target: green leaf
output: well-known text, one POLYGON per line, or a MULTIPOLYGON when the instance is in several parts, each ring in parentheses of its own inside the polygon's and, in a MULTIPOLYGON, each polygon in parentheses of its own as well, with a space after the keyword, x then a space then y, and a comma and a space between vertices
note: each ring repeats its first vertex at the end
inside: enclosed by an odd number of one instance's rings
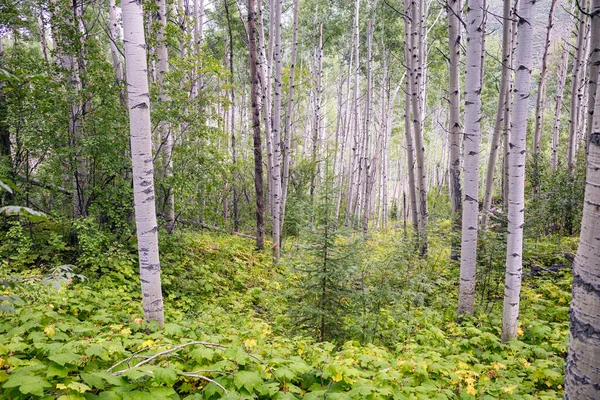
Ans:
POLYGON ((84 393, 92 390, 90 387, 82 383, 78 382, 72 382, 68 384, 67 387, 80 393, 84 393))
POLYGON ((107 351, 102 345, 98 344, 93 344, 85 350, 85 354, 90 357, 95 356, 104 360, 108 360, 108 353, 107 351))
POLYGON ((154 380, 158 383, 164 383, 168 385, 173 385, 177 379, 177 373, 174 368, 170 367, 164 368, 157 368, 154 372, 154 380))
POLYGON ((13 388, 18 387, 20 392, 24 394, 31 394, 37 396, 43 396, 44 392, 44 389, 53 387, 50 383, 38 376, 20 375, 11 375, 2 387, 7 388, 13 388))
POLYGON ((105 381, 100 375, 99 377, 97 373, 90 373, 81 372, 80 377, 89 385, 94 388, 103 389, 105 388, 105 381))
POLYGON ((235 386, 239 389, 243 387, 250 392, 254 392, 252 391, 264 382, 261 377, 257 372, 251 371, 240 371, 235 374, 234 380, 235 386))
POLYGON ((194 358, 198 363, 202 363, 204 360, 209 361, 209 362, 213 360, 215 355, 215 351, 212 349, 202 346, 190 352, 190 356, 194 358))
POLYGON ((67 376, 69 371, 66 367, 59 365, 55 363, 51 363, 48 367, 46 374, 46 378, 57 377, 58 377, 62 378, 67 376))
POLYGON ((47 357, 52 361, 53 361, 62 366, 66 364, 72 364, 76 365, 80 362, 81 356, 73 353, 60 353, 47 357))
POLYGON ((154 399, 178 399, 180 398, 173 388, 167 387, 158 387, 154 388, 150 388, 149 391, 151 395, 152 395, 154 399))

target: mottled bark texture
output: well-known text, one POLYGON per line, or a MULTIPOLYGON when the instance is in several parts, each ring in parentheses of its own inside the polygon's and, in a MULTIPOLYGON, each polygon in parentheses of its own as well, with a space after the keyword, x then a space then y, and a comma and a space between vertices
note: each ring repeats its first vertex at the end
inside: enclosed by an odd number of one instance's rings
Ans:
POLYGON ((522 272, 522 258, 524 215, 524 197, 527 124, 532 65, 531 58, 533 31, 533 7, 536 0, 521 0, 518 13, 519 20, 515 61, 514 106, 512 112, 513 128, 509 143, 508 170, 509 174, 508 207, 508 228, 506 262, 505 285, 502 327, 502 340, 506 341, 517 336, 518 325, 520 292, 522 272))
POLYGON ((158 244, 158 232, 156 219, 152 146, 150 111, 150 103, 147 73, 146 44, 144 34, 143 11, 141 1, 127 1, 122 3, 122 14, 124 30, 124 45, 126 64, 126 76, 128 92, 128 103, 130 122, 131 149, 133 173, 134 205, 137 235, 143 310, 145 319, 149 321, 156 321, 161 327, 164 323, 164 314, 160 275, 160 266, 158 244))
POLYGON ((483 0, 469 0, 467 10, 467 31, 465 97, 464 150, 464 192, 462 222, 462 234, 458 314, 472 314, 474 309, 477 249, 478 221, 479 208, 478 197, 479 158, 481 138, 481 71, 484 10, 483 0))
POLYGON ((254 154, 254 177, 256 204, 256 227, 257 231, 256 240, 256 247, 260 250, 264 249, 264 200, 263 177, 262 145, 261 140, 259 96, 258 94, 259 82, 259 77, 257 69, 257 61, 256 35, 257 37, 255 6, 254 0, 247 0, 248 13, 249 55, 251 89, 252 119, 254 154))
MULTIPOLYGON (((449 85, 448 89, 449 105, 449 121, 450 149, 449 178, 450 194, 452 206, 453 217, 456 222, 460 221, 460 214, 462 207, 462 194, 460 174, 461 168, 462 128, 460 117, 460 103, 461 99, 460 88, 460 77, 461 27, 460 18, 462 7, 462 0, 448 0, 446 4, 448 17, 449 63, 449 85)), ((457 222, 454 230, 459 230, 460 226, 457 222)))
POLYGON ((588 150, 586 186, 583 213, 578 251, 573 266, 573 280, 572 299, 570 313, 570 342, 566 368, 564 399, 572 400, 591 400, 600 398, 600 100, 600 85, 597 85, 594 112, 588 150))

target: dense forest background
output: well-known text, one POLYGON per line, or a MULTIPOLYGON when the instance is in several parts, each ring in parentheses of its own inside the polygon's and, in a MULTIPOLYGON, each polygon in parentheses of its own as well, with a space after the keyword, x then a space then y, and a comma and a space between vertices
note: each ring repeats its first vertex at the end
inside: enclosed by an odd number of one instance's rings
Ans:
POLYGON ((210 399, 295 399, 598 398, 600 385, 600 258, 599 249, 600 159, 600 1, 453 0, 168 0, 120 2, 113 0, 5 0, 0 6, 0 398, 122 399, 163 398, 210 399))

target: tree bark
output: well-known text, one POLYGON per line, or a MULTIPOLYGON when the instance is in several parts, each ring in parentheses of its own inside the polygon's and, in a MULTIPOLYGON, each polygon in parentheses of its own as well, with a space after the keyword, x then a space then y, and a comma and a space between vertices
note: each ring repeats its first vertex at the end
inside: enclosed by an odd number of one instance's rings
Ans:
POLYGON ((591 0, 591 6, 590 15, 591 23, 590 34, 589 63, 589 75, 587 107, 587 120, 586 141, 589 145, 589 140, 592 128, 594 113, 595 113, 594 109, 596 97, 596 89, 598 81, 598 74, 600 70, 600 0, 591 0))
POLYGON ((478 199, 479 156, 481 137, 481 60, 481 56, 483 35, 482 26, 484 15, 483 0, 469 0, 467 10, 467 40, 466 63, 465 100, 464 163, 464 197, 462 219, 462 235, 458 315, 473 314, 474 308, 476 273, 478 225, 478 216, 479 212, 478 199))
MULTIPOLYGON (((596 85, 595 104, 588 149, 586 185, 581 231, 578 250, 573 266, 573 281, 572 298, 570 312, 570 341, 566 367, 564 400, 591 400, 600 398, 600 210, 600 142, 600 85, 596 85)), ((599 4, 596 0, 594 5, 599 4)))
MULTIPOLYGON (((570 114, 569 137, 568 151, 567 158, 567 163, 570 170, 574 169, 575 158, 577 146, 578 129, 580 125, 579 116, 580 112, 579 108, 581 104, 582 96, 582 85, 581 83, 583 71, 585 68, 584 48, 586 36, 586 29, 587 15, 581 10, 579 14, 579 19, 577 35, 577 40, 573 62, 571 85, 571 107, 570 114)), ((584 11, 586 8, 587 0, 585 0, 582 6, 584 11)))
POLYGON ((568 69, 569 56, 569 52, 566 47, 568 43, 564 42, 565 48, 563 52, 560 65, 558 66, 557 77, 558 85, 555 100, 554 122, 553 127, 553 133, 551 155, 551 165, 554 170, 558 167, 558 149, 559 141, 561 116, 563 104, 563 99, 568 69))
POLYGON ((527 123, 532 65, 531 60, 533 33, 533 7, 536 0, 521 0, 518 13, 519 18, 515 64, 514 103, 512 114, 513 127, 509 145, 509 189, 508 228, 504 301, 503 310, 502 338, 504 342, 517 336, 522 268, 522 256, 524 213, 524 197, 527 123))
POLYGON ((237 162, 236 145, 235 122, 235 97, 234 74, 234 47, 228 0, 224 0, 225 9, 228 29, 229 47, 230 91, 230 129, 233 175, 233 183, 232 187, 233 197, 233 207, 234 229, 236 233, 239 229, 238 194, 236 182, 237 180, 237 162))
POLYGON ((295 71, 297 54, 298 40, 298 10, 299 0, 293 0, 293 23, 292 44, 290 65, 288 98, 285 127, 284 132, 283 163, 282 185, 281 208, 281 229, 282 234, 280 240, 281 247, 282 241, 286 206, 290 175, 291 153, 291 144, 293 132, 293 113, 294 101, 295 79, 295 71))
POLYGON ((557 0, 551 0, 550 11, 549 11, 543 55, 542 56, 542 66, 538 86, 537 100, 536 103, 535 125, 533 141, 533 151, 535 167, 535 175, 539 174, 538 167, 538 162, 537 158, 541 152, 541 140, 543 125, 543 119, 546 90, 546 81, 548 69, 548 53, 550 45, 550 37, 553 24, 553 16, 555 7, 557 0))
POLYGON ((491 141, 490 153, 488 159, 485 191, 482 210, 481 227, 487 227, 488 216, 491 211, 491 207, 493 195, 495 169, 497 158, 497 153, 500 146, 501 131, 503 122, 506 124, 504 117, 507 102, 510 102, 509 83, 512 74, 511 61, 513 48, 512 41, 511 0, 504 0, 503 13, 503 31, 502 54, 502 69, 498 103, 495 123, 491 141))
POLYGON ((262 146, 261 139, 260 118, 258 88, 259 86, 259 76, 257 70, 258 59, 257 55, 256 40, 257 32, 255 20, 255 6, 254 0, 247 0, 248 15, 249 51, 250 76, 251 84, 252 123, 253 133, 254 157, 254 179, 256 203, 256 225, 257 229, 256 242, 256 247, 260 250, 264 249, 264 201, 263 178, 262 146))
POLYGON ((410 13, 412 21, 411 26, 411 36, 410 41, 412 63, 409 77, 412 109, 412 117, 417 170, 416 181, 418 189, 419 239, 419 251, 422 256, 426 255, 428 246, 427 241, 427 235, 428 215, 426 178, 425 152, 422 126, 424 107, 423 102, 422 79, 424 67, 422 39, 423 35, 422 25, 423 20, 422 15, 422 0, 408 0, 410 2, 410 13))
POLYGON ((448 17, 449 65, 449 115, 450 157, 450 163, 449 167, 450 177, 449 183, 453 217, 455 223, 454 228, 457 232, 460 228, 460 223, 462 204, 462 193, 460 176, 461 166, 462 130, 460 115, 460 74, 461 30, 460 19, 462 7, 462 0, 448 0, 446 6, 448 17))
POLYGON ((161 327, 164 323, 163 301, 161 289, 159 251, 158 246, 158 229, 156 221, 153 169, 149 90, 148 85, 146 51, 146 44, 144 34, 143 11, 141 2, 123 2, 122 7, 128 96, 133 174, 134 202, 142 294, 142 303, 145 319, 149 321, 156 321, 161 327))
MULTIPOLYGON (((173 149, 173 133, 171 125, 167 122, 161 121, 159 124, 159 133, 162 143, 162 154, 164 162, 164 173, 166 193, 164 217, 167 231, 171 232, 174 227, 175 219, 174 196, 172 184, 173 174, 173 165, 172 161, 173 149)), ((156 0, 157 8, 157 18, 159 25, 157 37, 158 70, 157 77, 157 82, 159 86, 159 101, 162 103, 167 103, 171 100, 165 88, 165 75, 169 70, 168 50, 166 43, 166 35, 167 17, 166 0, 156 0)))
POLYGON ((123 81, 123 67, 119 50, 117 46, 117 11, 116 0, 109 0, 109 43, 110 47, 113 66, 116 78, 119 83, 123 81))
POLYGON ((273 54, 274 68, 274 88, 272 130, 273 140, 273 168, 271 176, 272 180, 273 210, 273 258, 276 263, 280 256, 281 210, 281 118, 282 61, 281 34, 281 13, 282 7, 281 0, 273 0, 273 24, 274 46, 273 54))

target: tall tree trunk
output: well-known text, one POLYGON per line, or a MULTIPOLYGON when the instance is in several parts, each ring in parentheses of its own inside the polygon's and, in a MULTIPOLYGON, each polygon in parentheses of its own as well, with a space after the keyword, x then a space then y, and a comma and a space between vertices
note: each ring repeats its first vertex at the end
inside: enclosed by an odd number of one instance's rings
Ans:
POLYGON ((133 174, 134 202, 142 295, 142 303, 145 319, 149 321, 156 321, 161 327, 164 323, 164 314, 160 275, 160 267, 158 243, 158 229, 156 220, 153 169, 152 145, 149 95, 143 18, 144 16, 141 2, 122 2, 122 14, 124 30, 124 44, 130 125, 131 147, 133 174))
POLYGON ((514 105, 512 113, 513 129, 511 133, 509 149, 509 189, 508 228, 504 301, 503 310, 502 340, 506 341, 517 336, 522 268, 522 256, 524 213, 524 193, 527 121, 529 110, 528 106, 530 94, 530 86, 532 66, 531 59, 534 14, 533 7, 535 0, 521 0, 518 13, 519 19, 515 64, 514 105))
POLYGON ((354 185, 356 178, 356 171, 358 160, 358 142, 360 134, 359 109, 359 82, 360 60, 359 54, 360 45, 359 22, 360 4, 360 0, 355 0, 354 9, 354 24, 353 28, 354 34, 354 66, 353 107, 353 120, 354 124, 353 131, 353 136, 352 155, 350 158, 350 165, 348 191, 345 220, 345 225, 348 226, 351 221, 354 204, 354 191, 359 189, 354 185))
MULTIPOLYGON (((570 341, 566 367, 564 400, 590 400, 600 398, 600 249, 600 167, 600 98, 600 85, 596 85, 595 104, 588 150, 586 184, 584 204, 578 252, 573 265, 573 281, 572 298, 570 312, 570 341)), ((600 2, 594 0, 594 7, 600 2)))
POLYGON ((553 16, 555 7, 557 0, 551 0, 550 11, 549 11, 543 55, 542 56, 542 66, 538 86, 538 91, 536 104, 535 125, 533 141, 533 152, 536 171, 535 174, 539 174, 537 162, 537 158, 541 152, 541 140, 543 125, 543 119, 546 90, 546 81, 548 69, 548 54, 550 43, 551 32, 553 25, 553 16))
MULTIPOLYGON (((166 229, 170 232, 173 230, 175 221, 174 196, 172 185, 173 169, 172 157, 173 141, 173 133, 172 128, 169 123, 162 121, 159 124, 159 128, 162 145, 162 154, 164 162, 164 173, 166 196, 164 218, 165 216, 166 229)), ((170 98, 165 89, 165 75, 169 70, 168 51, 166 41, 166 35, 167 17, 166 0, 156 0, 157 10, 157 18, 159 25, 157 37, 158 71, 157 76, 157 80, 159 87, 159 102, 164 103, 170 102, 170 98)))
MULTIPOLYGON (((370 211, 370 190, 374 176, 371 170, 374 166, 373 163, 369 163, 369 151, 370 131, 372 108, 372 84, 373 76, 371 67, 372 57, 372 42, 374 30, 374 21, 372 17, 367 24, 367 78, 365 98, 365 119, 363 145, 364 182, 364 189, 363 220, 362 222, 364 235, 368 232, 369 217, 370 211)), ((374 15, 374 9, 372 14, 374 15)))
MULTIPOLYGON (((410 203, 411 219, 415 235, 419 236, 419 220, 417 195, 416 188, 417 188, 414 169, 415 169, 414 150, 412 132, 412 122, 410 117, 411 109, 411 77, 407 76, 405 92, 404 111, 405 138, 406 142, 407 162, 408 187, 410 203)), ((407 11, 404 18, 405 42, 405 61, 409 75, 412 70, 412 59, 410 47, 410 20, 407 11)), ((409 3, 407 1, 405 5, 409 3)))
POLYGON ((472 314, 474 309, 477 251, 478 221, 479 156, 481 137, 481 60, 481 56, 483 35, 482 26, 484 15, 483 0, 469 0, 467 10, 467 39, 466 62, 465 101, 464 164, 464 197, 462 219, 462 234, 458 314, 472 314))
MULTIPOLYGON (((193 0, 193 13, 194 27, 193 38, 194 44, 193 48, 195 57, 199 57, 202 44, 203 36, 204 12, 204 0, 193 0)), ((203 75, 194 67, 194 78, 191 91, 192 99, 195 99, 198 95, 199 90, 203 87, 203 75)))
MULTIPOLYGON (((272 48, 271 44, 273 35, 270 35, 269 44, 269 50, 268 54, 265 45, 262 0, 257 0, 258 14, 258 42, 260 51, 259 58, 259 67, 258 71, 262 102, 261 103, 267 161, 267 209, 272 215, 273 200, 272 183, 273 159, 272 134, 272 110, 271 87, 271 72, 272 48)), ((274 32, 270 28, 268 32, 274 32)))
POLYGON ((284 222, 290 176, 291 152, 291 145, 293 133, 293 113, 294 101, 295 79, 295 71, 297 54, 298 40, 298 10, 299 0, 293 0, 293 23, 292 44, 290 65, 288 98, 285 127, 284 132, 283 163, 282 188, 281 205, 281 228, 282 236, 280 239, 280 247, 282 242, 284 222))
POLYGON ((423 45, 422 47, 423 32, 421 23, 423 22, 422 11, 422 0, 408 0, 410 2, 410 13, 412 21, 411 26, 411 42, 410 42, 412 62, 409 77, 413 120, 414 139, 416 158, 417 172, 416 181, 418 189, 419 238, 419 251, 422 256, 427 253, 427 233, 428 217, 426 177, 425 153, 422 124, 423 120, 422 87, 423 61, 423 45))
POLYGON ((485 191, 482 210, 481 224, 483 228, 487 227, 488 216, 491 211, 491 207, 493 195, 495 170, 498 150, 500 146, 500 141, 503 121, 506 124, 504 117, 507 104, 510 100, 509 85, 512 73, 511 63, 512 53, 512 40, 513 34, 512 30, 511 13, 512 9, 511 4, 511 0, 504 0, 503 13, 503 31, 502 54, 502 69, 498 103, 495 123, 491 141, 490 153, 488 159, 485 191))
POLYGON ((264 249, 264 201, 263 178, 263 172, 262 151, 260 121, 259 100, 258 92, 259 84, 259 75, 257 69, 258 61, 256 43, 257 35, 255 9, 254 0, 247 0, 248 15, 249 51, 249 56, 251 88, 252 119, 254 154, 254 176, 256 204, 256 220, 257 228, 256 245, 259 250, 264 249))
POLYGON ((273 0, 273 25, 274 47, 273 53, 274 67, 274 86, 272 128, 273 142, 273 168, 271 176, 272 180, 273 210, 273 258, 276 263, 280 255, 280 233, 281 225, 280 223, 281 217, 281 116, 282 62, 281 33, 281 13, 282 7, 281 0, 273 0))
POLYGON ((117 44, 117 11, 116 0, 109 0, 109 43, 110 47, 113 66, 116 78, 118 82, 122 82, 123 78, 123 66, 121 60, 121 56, 117 44))
POLYGON ((322 95, 323 91, 322 84, 323 75, 322 66, 322 59, 323 55, 322 48, 322 25, 319 26, 318 42, 317 47, 315 50, 316 65, 315 78, 315 104, 313 120, 314 120, 313 129, 311 159, 311 179, 309 191, 313 212, 313 221, 314 219, 314 210, 315 206, 314 201, 314 196, 317 176, 319 173, 319 161, 317 157, 320 143, 320 136, 323 122, 321 109, 322 103, 322 95))
POLYGON ((591 7, 590 14, 591 22, 590 35, 589 60, 589 81, 588 88, 587 111, 587 119, 586 142, 588 144, 592 128, 596 96, 596 87, 598 83, 598 74, 600 70, 600 0, 591 0, 591 7))
MULTIPOLYGON (((457 234, 460 229, 460 222, 462 206, 462 194, 460 174, 461 168, 462 128, 460 116, 460 103, 461 99, 460 86, 460 64, 461 42, 461 26, 462 0, 448 0, 446 6, 448 17, 449 67, 449 125, 450 147, 449 184, 453 218, 453 229, 457 234)), ((458 261, 457 246, 453 239, 452 252, 451 258, 458 261)))
POLYGON ((584 11, 588 1, 584 0, 579 14, 579 18, 577 36, 577 40, 573 62, 571 85, 571 106, 570 115, 569 138, 567 161, 568 167, 572 170, 574 166, 577 147, 577 143, 578 129, 580 125, 579 116, 580 112, 579 108, 581 104, 582 96, 582 86, 581 82, 585 67, 585 59, 583 50, 585 45, 587 16, 584 11))
POLYGON ((561 62, 558 67, 557 76, 558 85, 555 100, 554 122, 553 127, 553 131, 551 155, 551 165, 554 170, 558 167, 558 151, 561 116, 563 104, 563 99, 567 76, 569 57, 569 51, 567 47, 567 43, 565 42, 565 48, 562 55, 561 62))
POLYGON ((236 183, 237 179, 237 161, 236 146, 235 123, 235 98, 234 75, 234 46, 231 25, 231 21, 228 3, 228 0, 224 0, 225 9, 227 21, 229 42, 230 95, 230 125, 231 145, 233 173, 233 183, 232 187, 233 197, 234 232, 239 231, 238 192, 236 183))

